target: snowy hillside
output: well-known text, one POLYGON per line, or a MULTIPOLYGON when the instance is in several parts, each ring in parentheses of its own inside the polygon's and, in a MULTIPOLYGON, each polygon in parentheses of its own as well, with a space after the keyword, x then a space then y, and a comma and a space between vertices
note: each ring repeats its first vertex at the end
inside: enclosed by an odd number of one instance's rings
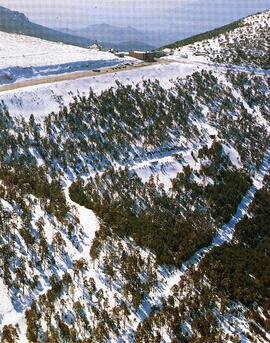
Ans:
MULTIPOLYGON (((230 25, 222 34, 216 35, 215 31, 197 37, 198 41, 194 43, 183 46, 181 42, 175 44, 169 47, 174 49, 173 54, 170 58, 184 59, 188 59, 200 61, 228 64, 233 64, 260 67, 266 69, 270 69, 270 59, 269 54, 270 38, 270 11, 266 11, 246 18, 236 23, 231 29, 230 25), (212 38, 206 39, 207 35, 212 38), (177 45, 181 46, 177 49, 177 45)), ((195 36, 193 40, 197 40, 195 36)))
MULTIPOLYGON (((204 56, 186 57, 193 50, 189 46, 187 50, 177 51, 159 64, 116 73, 4 92, 0 97, 0 337, 3 342, 57 343, 92 342, 98 343, 245 342, 268 342, 270 327, 269 315, 270 237, 269 207, 270 197, 270 76, 268 71, 248 62, 234 69, 225 63, 215 64, 204 56)), ((64 57, 55 57, 57 63, 71 63, 64 57)), ((109 63, 115 61, 106 53, 105 60, 109 63)))
POLYGON ((132 59, 118 58, 113 54, 96 50, 77 47, 60 43, 51 42, 32 37, 22 35, 0 32, 0 84, 4 84, 14 82, 18 79, 25 78, 31 78, 39 76, 44 76, 72 72, 82 70, 88 70, 116 65, 126 63, 132 59))
MULTIPOLYGON (((143 337, 141 342, 149 342, 145 321, 155 317, 150 312, 154 305, 160 306, 170 294, 170 287, 179 281, 177 270, 192 255, 215 242, 215 237, 223 237, 227 229, 221 225, 230 222, 229 233, 232 238, 234 227, 230 221, 242 200, 246 204, 248 190, 255 194, 254 186, 260 188, 263 183, 262 177, 269 171, 268 157, 257 175, 269 141, 269 126, 266 113, 269 109, 269 77, 252 75, 247 86, 246 74, 235 75, 228 73, 225 79, 204 71, 176 81, 170 88, 163 88, 157 83, 146 82, 141 86, 131 88, 120 84, 97 95, 92 92, 87 96, 76 97, 69 108, 48 116, 39 124, 33 118, 14 120, 3 107, 1 114, 1 130, 6 133, 1 136, 1 187, 2 209, 1 262, 3 266, 2 279, 2 315, 1 324, 3 335, 19 336, 19 341, 40 342, 44 340, 72 342, 91 338, 98 342, 135 341, 135 337, 143 337), (167 182, 164 187, 157 179, 167 182), (143 178, 138 178, 134 171, 143 178)), ((220 325, 211 324, 224 338, 228 331, 236 337, 245 333, 233 327, 223 331, 223 320, 220 325)), ((166 327, 165 341, 170 343, 173 331, 166 327)), ((197 327, 191 335, 199 335, 197 327)), ((250 322, 241 320, 248 328, 250 322)), ((156 322, 151 323, 157 332, 156 322)))

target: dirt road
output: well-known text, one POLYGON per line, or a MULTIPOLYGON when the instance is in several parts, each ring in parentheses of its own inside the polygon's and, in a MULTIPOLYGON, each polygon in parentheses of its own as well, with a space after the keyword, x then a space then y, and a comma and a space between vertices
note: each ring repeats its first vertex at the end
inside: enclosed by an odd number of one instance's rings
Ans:
POLYGON ((168 64, 175 63, 192 65, 205 66, 211 67, 220 71, 224 73, 229 70, 235 72, 245 72, 254 73, 258 75, 269 75, 270 71, 268 70, 265 71, 254 68, 250 68, 248 69, 245 67, 233 65, 228 66, 220 64, 220 65, 212 63, 200 61, 185 60, 163 59, 162 58, 154 62, 143 62, 136 64, 131 65, 129 64, 125 65, 121 65, 105 68, 63 74, 37 78, 26 80, 0 86, 0 93, 7 91, 45 84, 55 83, 63 81, 75 80, 88 77, 98 76, 106 74, 119 73, 125 71, 132 70, 144 67, 164 64, 168 64))
POLYGON ((142 62, 137 64, 129 65, 120 65, 112 67, 93 70, 89 70, 85 71, 70 73, 63 74, 46 77, 32 79, 21 81, 6 85, 0 86, 0 93, 2 92, 39 85, 54 83, 64 81, 74 80, 88 77, 104 75, 104 74, 115 73, 131 70, 148 66, 153 65, 165 64, 169 64, 172 62, 163 60, 159 60, 159 61, 151 63, 142 62))

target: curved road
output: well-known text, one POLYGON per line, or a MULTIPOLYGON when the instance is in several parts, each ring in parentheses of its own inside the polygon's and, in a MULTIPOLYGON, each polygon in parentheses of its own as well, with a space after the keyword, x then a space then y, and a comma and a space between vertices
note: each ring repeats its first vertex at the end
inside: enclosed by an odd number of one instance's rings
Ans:
POLYGON ((161 58, 154 62, 141 62, 137 64, 129 65, 121 65, 105 68, 69 73, 38 78, 30 79, 0 86, 0 93, 3 92, 18 89, 39 85, 46 84, 55 83, 63 81, 75 80, 88 77, 104 75, 105 74, 119 73, 125 71, 136 69, 149 66, 174 63, 194 65, 210 67, 217 69, 221 72, 228 72, 226 71, 253 73, 257 75, 270 75, 270 70, 264 70, 253 68, 247 68, 242 66, 232 65, 226 65, 210 63, 202 61, 182 60, 175 60, 172 58, 161 58))
POLYGON ((57 83, 57 82, 73 80, 89 77, 102 75, 110 73, 110 74, 115 73, 115 74, 121 72, 148 66, 163 64, 168 64, 173 63, 170 61, 161 60, 152 63, 142 62, 137 64, 131 65, 120 65, 112 67, 84 71, 50 76, 46 77, 36 78, 26 80, 0 86, 0 92, 3 92, 23 88, 44 84, 57 83))

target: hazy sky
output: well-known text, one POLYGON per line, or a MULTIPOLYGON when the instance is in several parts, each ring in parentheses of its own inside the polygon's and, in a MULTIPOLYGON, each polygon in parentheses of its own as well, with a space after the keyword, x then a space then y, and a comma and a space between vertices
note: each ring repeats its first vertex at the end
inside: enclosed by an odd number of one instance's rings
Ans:
POLYGON ((130 25, 140 29, 157 30, 176 32, 186 35, 213 28, 249 14, 270 8, 270 0, 159 0, 77 0, 0 0, 0 5, 23 12, 33 21, 52 27, 63 27, 76 28, 98 23, 104 23, 122 26, 130 25))

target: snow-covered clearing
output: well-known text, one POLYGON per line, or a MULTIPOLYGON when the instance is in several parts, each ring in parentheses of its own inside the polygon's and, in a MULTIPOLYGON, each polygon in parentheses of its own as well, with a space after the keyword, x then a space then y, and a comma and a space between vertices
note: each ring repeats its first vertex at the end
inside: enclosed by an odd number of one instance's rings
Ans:
POLYGON ((75 207, 81 225, 87 238, 87 244, 84 248, 84 253, 79 255, 81 257, 89 259, 89 247, 95 236, 95 232, 99 229, 99 222, 95 214, 90 210, 74 202, 70 199, 68 187, 67 189, 66 187, 65 192, 66 198, 69 205, 75 207))
POLYGON ((26 343, 27 341, 25 334, 26 330, 26 325, 24 315, 25 314, 17 312, 11 302, 10 298, 8 294, 8 290, 2 279, 0 279, 0 327, 2 327, 7 324, 9 325, 10 324, 15 325, 18 323, 21 330, 20 341, 22 343, 26 343))
POLYGON ((163 58, 164 61, 169 61, 186 65, 191 65, 195 64, 205 68, 210 67, 214 71, 221 73, 225 73, 228 71, 239 73, 245 72, 252 73, 259 76, 270 75, 270 70, 255 68, 251 66, 247 67, 247 66, 236 65, 232 64, 228 65, 220 63, 214 63, 209 61, 208 57, 202 56, 198 56, 194 55, 192 49, 191 51, 188 45, 187 47, 183 47, 180 51, 175 51, 173 55, 170 55, 163 58), (188 59, 183 57, 182 53, 182 49, 190 54, 188 59))
POLYGON ((82 48, 61 43, 57 43, 23 35, 5 33, 0 31, 0 84, 8 84, 13 83, 20 79, 32 78, 67 73, 84 70, 88 70, 112 66, 135 61, 135 59, 128 57, 120 58, 111 53, 90 49, 82 48))

